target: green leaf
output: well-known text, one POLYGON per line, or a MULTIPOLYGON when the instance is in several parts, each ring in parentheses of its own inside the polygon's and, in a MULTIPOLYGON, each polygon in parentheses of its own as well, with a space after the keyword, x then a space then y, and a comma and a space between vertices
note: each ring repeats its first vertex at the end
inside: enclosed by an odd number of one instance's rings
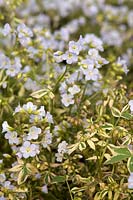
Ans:
POLYGON ((50 91, 49 94, 50 99, 52 99, 56 96, 53 94, 53 92, 50 91))
POLYGON ((37 91, 36 91, 31 94, 31 95, 33 98, 37 98, 38 99, 42 97, 48 93, 48 90, 46 89, 42 89, 37 91))
POLYGON ((44 179, 46 184, 48 184, 50 182, 50 178, 49 173, 46 173, 44 179))
POLYGON ((133 173, 133 156, 132 156, 128 159, 127 166, 130 173, 133 173))
POLYGON ((96 144, 103 147, 105 147, 107 143, 104 141, 100 141, 96 144))
POLYGON ((81 142, 79 145, 79 150, 82 151, 85 149, 86 149, 86 145, 85 142, 81 142))
POLYGON ((103 198, 107 195, 105 194, 108 194, 108 190, 106 189, 102 191, 100 197, 102 198, 99 200, 103 199, 105 199, 103 198))
POLYGON ((112 200, 118 200, 120 196, 120 192, 118 191, 116 191, 114 195, 114 199, 112 200))
POLYGON ((128 104, 124 106, 121 112, 122 113, 128 110, 129 108, 129 104, 128 104))
POLYGON ((73 187, 71 190, 71 191, 73 194, 84 191, 86 188, 87 187, 73 187))
POLYGON ((20 170, 24 167, 22 166, 24 165, 20 164, 18 165, 17 165, 8 170, 8 171, 13 172, 17 172, 22 171, 20 170))
POLYGON ((129 120, 133 119, 133 114, 132 116, 129 112, 125 112, 123 113, 122 113, 121 117, 125 119, 129 120))
POLYGON ((54 178, 53 176, 52 182, 58 183, 61 182, 65 182, 66 178, 65 176, 55 176, 54 178))
POLYGON ((78 148, 79 144, 80 143, 75 143, 77 144, 73 144, 69 146, 68 147, 68 154, 70 155, 72 153, 78 148))
POLYGON ((103 129, 108 130, 112 130, 113 129, 113 125, 109 123, 105 123, 102 127, 103 129))
POLYGON ((112 164, 117 163, 130 157, 128 155, 124 155, 120 154, 121 155, 116 155, 111 158, 111 159, 106 161, 105 164, 112 164))
POLYGON ((127 155, 129 158, 131 156, 131 152, 127 149, 129 148, 123 147, 112 147, 115 153, 116 152, 118 154, 127 155))
POLYGON ((23 169, 19 172, 18 176, 18 180, 17 181, 18 185, 22 184, 26 181, 29 176, 29 174, 26 174, 28 173, 24 170, 26 169, 23 169))
POLYGON ((94 200, 101 200, 100 193, 99 191, 98 193, 96 193, 95 197, 94 195, 94 200))
POLYGON ((110 189, 108 192, 108 199, 112 199, 112 191, 110 189))
MULTIPOLYGON (((97 160, 98 158, 97 156, 93 156, 86 159, 86 160, 97 160)), ((100 158, 100 157, 99 158, 100 158)))
POLYGON ((87 142, 91 149, 95 150, 95 146, 94 142, 89 139, 88 141, 87 139, 87 142))
POLYGON ((113 107, 112 106, 111 111, 113 116, 116 117, 120 117, 121 115, 121 113, 117 108, 113 107))
POLYGON ((36 167, 29 163, 28 164, 27 162, 26 167, 28 171, 29 172, 33 174, 38 173, 38 171, 36 167))

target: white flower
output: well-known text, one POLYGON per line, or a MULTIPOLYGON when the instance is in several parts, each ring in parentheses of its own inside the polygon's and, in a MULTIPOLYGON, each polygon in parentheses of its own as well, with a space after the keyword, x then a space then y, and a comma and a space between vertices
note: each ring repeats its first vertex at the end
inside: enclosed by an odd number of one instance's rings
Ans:
POLYGON ((89 65, 93 65, 94 67, 94 61, 89 58, 85 58, 87 59, 83 59, 81 62, 81 65, 87 67, 89 65))
POLYGON ((23 68, 22 73, 27 73, 31 70, 29 65, 27 65, 23 68))
POLYGON ((85 42, 91 46, 92 48, 96 48, 98 50, 103 51, 103 44, 102 40, 98 38, 98 37, 93 34, 86 34, 85 39, 84 37, 85 42))
POLYGON ((14 154, 15 153, 19 150, 19 148, 18 146, 15 145, 17 144, 13 145, 12 144, 11 148, 14 154))
POLYGON ((11 183, 10 181, 5 181, 3 185, 4 188, 12 190, 14 187, 11 183))
POLYGON ((128 14, 128 20, 127 18, 128 24, 132 29, 133 25, 133 10, 131 10, 128 14))
POLYGON ((133 100, 130 100, 128 104, 129 104, 131 112, 132 114, 133 112, 133 100))
POLYGON ((62 27, 59 32, 60 36, 61 34, 61 39, 64 41, 68 41, 69 39, 69 30, 66 28, 62 27))
POLYGON ((3 159, 0 159, 0 164, 4 163, 3 162, 3 159))
POLYGON ((0 69, 7 69, 11 64, 11 63, 10 59, 6 56, 5 55, 4 53, 0 52, 0 69))
POLYGON ((60 51, 58 51, 54 53, 54 58, 57 63, 59 63, 63 61, 62 52, 60 51))
POLYGON ((28 27, 24 24, 20 24, 20 26, 19 24, 17 28, 18 34, 19 39, 20 38, 27 37, 33 37, 33 33, 29 27, 28 27))
POLYGON ((88 55, 92 57, 94 57, 92 58, 96 60, 99 56, 99 53, 97 49, 93 48, 91 48, 90 50, 89 48, 88 55))
POLYGON ((27 102, 29 103, 23 105, 23 108, 24 110, 29 112, 30 113, 34 111, 36 111, 37 108, 38 107, 31 102, 27 102))
POLYGON ((2 197, 1 195, 0 200, 6 200, 8 199, 3 196, 2 197))
POLYGON ((41 175, 42 174, 39 173, 35 174, 35 178, 38 179, 42 178, 41 177, 41 175))
POLYGON ((87 69, 81 68, 83 72, 83 73, 85 76, 85 80, 90 80, 97 81, 98 80, 100 75, 98 69, 94 68, 94 66, 92 65, 88 65, 87 69))
POLYGON ((22 46, 26 47, 29 43, 30 45, 31 39, 28 37, 21 37, 23 38, 19 38, 19 40, 22 46))
POLYGON ((27 52, 29 53, 29 57, 31 58, 35 58, 33 57, 38 54, 38 49, 35 48, 31 46, 27 48, 27 52))
POLYGON ((110 46, 119 46, 117 47, 121 46, 122 42, 123 42, 123 38, 121 36, 120 32, 117 30, 112 30, 114 29, 108 30, 103 30, 105 29, 101 30, 102 39, 104 42, 105 43, 109 45, 110 46))
POLYGON ((0 6, 4 6, 4 2, 5 4, 4 0, 0 0, 0 6))
POLYGON ((70 41, 69 44, 69 52, 73 53, 77 55, 79 55, 79 54, 82 49, 82 47, 79 42, 70 41))
POLYGON ((36 81, 31 79, 32 78, 27 78, 26 83, 25 81, 24 87, 28 90, 30 90, 35 91, 39 89, 39 88, 36 81))
MULTIPOLYGON (((46 110, 45 112, 44 106, 41 106, 39 110, 37 110, 37 114, 31 114, 30 117, 30 122, 32 123, 33 122, 37 122, 43 120, 43 119, 46 115, 46 110)), ((53 121, 52 114, 51 116, 48 112, 47 117, 47 121, 49 121, 49 123, 53 123, 53 121)))
POLYGON ((74 104, 73 95, 69 94, 63 94, 61 97, 63 98, 61 100, 63 104, 67 107, 72 104, 74 104))
POLYGON ((15 131, 11 131, 13 132, 8 132, 5 134, 5 138, 9 140, 9 144, 19 144, 19 138, 17 136, 17 132, 15 131))
POLYGON ((98 68, 102 67, 101 66, 99 63, 99 61, 101 61, 100 57, 101 58, 101 56, 99 54, 98 50, 93 48, 88 51, 88 55, 89 59, 87 60, 90 60, 90 65, 92 61, 92 64, 96 66, 98 68))
POLYGON ((55 154, 57 162, 62 162, 64 154, 65 153, 69 152, 68 151, 67 147, 68 143, 66 141, 62 141, 58 146, 58 153, 55 154))
POLYGON ((33 157, 37 154, 39 153, 39 146, 36 144, 32 144, 28 141, 26 141, 22 144, 24 145, 20 147, 20 153, 22 153, 23 157, 26 158, 33 157))
POLYGON ((19 112, 23 109, 22 108, 19 104, 15 109, 14 114, 19 112))
POLYGON ((59 153, 57 153, 55 154, 57 162, 62 162, 63 158, 63 154, 59 153))
POLYGON ((83 48, 81 49, 84 50, 86 49, 86 45, 85 47, 86 43, 85 39, 81 36, 83 35, 80 35, 79 40, 76 42, 80 44, 79 45, 83 48))
POLYGON ((41 117, 45 117, 46 113, 44 107, 45 106, 41 106, 39 110, 38 110, 40 118, 41 117))
POLYGON ((129 177, 128 180, 128 187, 129 189, 133 189, 133 173, 131 172, 129 177))
POLYGON ((67 151, 67 147, 68 143, 65 141, 61 141, 63 142, 59 143, 58 148, 58 153, 67 153, 68 149, 67 151))
POLYGON ((33 33, 29 27, 28 27, 24 24, 20 24, 20 26, 19 24, 17 28, 18 36, 19 40, 22 45, 25 46, 26 46, 30 43, 31 39, 29 38, 33 37, 33 33))
POLYGON ((7 82, 5 80, 2 84, 2 86, 4 89, 7 88, 7 82))
POLYGON ((19 72, 15 65, 13 65, 9 66, 10 67, 6 70, 6 74, 11 77, 12 77, 16 76, 19 72))
POLYGON ((58 125, 57 125, 53 127, 55 128, 54 129, 53 132, 55 136, 58 136, 60 129, 58 125))
POLYGON ((2 132, 5 132, 10 131, 10 127, 7 122, 8 121, 4 121, 2 124, 2 132))
POLYGON ((67 51, 66 53, 62 55, 64 60, 66 60, 67 64, 69 64, 76 63, 78 60, 78 58, 76 54, 72 53, 67 51))
POLYGON ((18 158, 22 158, 22 153, 21 152, 17 152, 16 155, 18 158))
POLYGON ((68 90, 72 96, 73 95, 74 95, 80 92, 80 88, 76 85, 75 85, 71 87, 70 86, 68 90))
POLYGON ((43 185, 45 186, 42 186, 41 191, 44 193, 48 193, 48 190, 47 185, 43 185))
POLYGON ((8 34, 11 32, 11 28, 9 24, 7 22, 4 26, 4 30, 3 28, 2 32, 4 36, 10 35, 8 34))
POLYGON ((60 93, 62 94, 66 92, 67 86, 66 82, 62 82, 59 89, 60 93))
POLYGON ((22 66, 20 60, 20 58, 16 57, 14 61, 14 64, 6 66, 7 70, 6 69, 6 74, 11 77, 13 77, 20 73, 21 72, 21 68, 22 66))
POLYGON ((45 135, 43 139, 42 140, 42 146, 45 148, 47 148, 50 143, 51 145, 52 141, 52 133, 51 135, 50 130, 46 130, 45 133, 45 135))
POLYGON ((29 119, 30 123, 37 122, 43 119, 38 115, 34 114, 31 114, 30 117, 30 121, 29 119))
POLYGON ((53 120, 53 119, 52 115, 48 112, 47 112, 45 117, 47 118, 45 119, 49 122, 47 123, 54 123, 53 120))
POLYGON ((29 130, 29 131, 28 135, 27 140, 32 140, 32 139, 36 140, 41 132, 41 129, 36 127, 37 126, 32 126, 29 130))
POLYGON ((0 173, 0 183, 1 183, 5 182, 6 178, 6 177, 4 173, 0 173))
POLYGON ((123 59, 122 59, 119 57, 118 56, 117 65, 122 67, 122 68, 126 75, 129 71, 129 69, 127 67, 127 61, 123 59))
POLYGON ((74 84, 76 80, 77 81, 82 80, 83 76, 82 77, 82 73, 80 69, 77 70, 68 77, 66 81, 67 81, 68 84, 74 84))
POLYGON ((98 50, 94 48, 90 48, 92 49, 89 49, 88 53, 89 59, 93 62, 91 63, 95 63, 93 64, 98 68, 102 67, 101 66, 101 65, 110 63, 105 59, 100 56, 98 50))

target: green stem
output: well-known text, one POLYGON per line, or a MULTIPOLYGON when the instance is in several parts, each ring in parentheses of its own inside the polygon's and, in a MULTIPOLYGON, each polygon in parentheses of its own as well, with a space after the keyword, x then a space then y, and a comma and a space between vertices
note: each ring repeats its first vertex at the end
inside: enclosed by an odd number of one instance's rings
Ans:
POLYGON ((95 97, 101 92, 99 91, 100 92, 95 92, 90 98, 89 96, 89 100, 91 100, 95 97))
POLYGON ((100 172, 100 177, 101 175, 101 167, 104 156, 105 152, 106 152, 107 146, 108 145, 107 143, 103 151, 101 156, 100 157, 99 161, 98 162, 97 172, 96 173, 100 172))
POLYGON ((68 188, 71 199, 72 200, 74 200, 71 192, 70 187, 66 178, 66 183, 68 188))
POLYGON ((29 200, 32 200, 32 189, 30 185, 29 191, 30 189, 29 194, 29 200))
POLYGON ((119 116, 114 125, 116 127, 119 122, 119 121, 121 117, 122 116, 119 116))
POLYGON ((115 170, 115 166, 113 164, 112 170, 111 174, 112 173, 113 176, 115 170))
POLYGON ((81 109, 80 109, 82 102, 84 98, 85 92, 87 87, 87 83, 86 83, 84 88, 83 91, 80 101, 79 105, 78 106, 78 114, 79 114, 81 109))
POLYGON ((57 81, 53 90, 53 93, 56 92, 57 89, 61 80, 62 80, 65 75, 67 71, 67 65, 66 68, 64 72, 59 78, 57 81))

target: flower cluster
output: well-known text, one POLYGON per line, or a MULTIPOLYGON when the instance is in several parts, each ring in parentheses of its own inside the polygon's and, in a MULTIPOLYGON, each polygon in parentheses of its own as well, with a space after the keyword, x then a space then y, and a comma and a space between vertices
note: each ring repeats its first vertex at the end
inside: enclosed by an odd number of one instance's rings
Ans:
POLYGON ((58 158, 56 158, 58 162, 62 162, 65 152, 66 154, 68 150, 67 151, 67 147, 68 143, 66 141, 62 141, 58 146, 58 153, 56 153, 56 157, 58 158))
POLYGON ((30 127, 27 129, 21 127, 21 130, 19 130, 19 127, 15 128, 18 129, 18 133, 13 126, 11 128, 5 120, 2 125, 3 129, 2 131, 3 133, 6 132, 5 134, 5 138, 8 139, 9 143, 10 144, 12 149, 14 150, 17 157, 22 158, 22 157, 25 158, 34 157, 38 154, 40 153, 40 145, 35 143, 34 141, 38 141, 40 137, 40 144, 45 148, 47 148, 52 142, 52 135, 49 130, 49 124, 51 124, 53 123, 53 119, 51 114, 50 113, 45 111, 44 106, 42 106, 38 109, 36 108, 38 107, 31 102, 27 102, 29 103, 25 104, 21 107, 20 105, 15 108, 14 116, 19 115, 19 114, 23 116, 23 115, 27 115, 25 120, 29 119, 30 127), (41 121, 46 123, 47 125, 44 130, 34 125, 34 123, 41 122, 41 121), (26 130, 26 134, 25 132, 26 130))
POLYGON ((92 34, 87 34, 83 39, 82 35, 77 42, 71 41, 69 43, 69 49, 63 54, 62 52, 58 51, 54 53, 54 57, 57 63, 64 61, 69 65, 71 64, 75 65, 76 63, 78 67, 73 73, 69 73, 69 78, 61 84, 60 88, 61 96, 61 100, 63 104, 67 107, 75 102, 74 99, 76 94, 80 93, 81 89, 80 90, 79 84, 83 84, 87 86, 86 91, 89 87, 89 80, 94 82, 90 82, 90 84, 94 83, 98 85, 99 81, 102 77, 99 70, 102 66, 103 65, 108 64, 108 61, 100 56, 99 51, 103 51, 103 46, 102 42, 99 38, 92 34), (84 58, 83 56, 81 60, 81 53, 83 53, 84 51, 84 58), (85 55, 86 51, 88 51, 87 54, 86 53, 85 55))
POLYGON ((29 200, 46 199, 71 199, 75 200, 90 199, 98 200, 113 199, 121 199, 126 200, 131 198, 133 164, 133 147, 132 130, 133 108, 132 83, 132 43, 133 13, 131 1, 123 0, 110 1, 108 0, 48 0, 8 1, 0 0, 0 112, 0 121, 1 125, 0 138, 0 200, 17 199, 29 200))

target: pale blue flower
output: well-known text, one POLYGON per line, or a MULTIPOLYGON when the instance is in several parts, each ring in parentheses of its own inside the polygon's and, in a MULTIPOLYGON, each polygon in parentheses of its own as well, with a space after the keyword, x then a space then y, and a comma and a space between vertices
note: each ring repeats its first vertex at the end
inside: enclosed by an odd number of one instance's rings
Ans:
POLYGON ((78 56, 75 54, 68 51, 66 53, 62 55, 63 59, 67 61, 65 62, 68 64, 76 63, 78 60, 78 56))
POLYGON ((61 100, 63 104, 67 107, 72 104, 74 104, 74 102, 73 95, 69 94, 63 94, 61 97, 63 98, 61 100))
POLYGON ((7 22, 4 26, 4 29, 2 30, 2 34, 5 36, 9 35, 11 32, 11 28, 9 24, 7 22))

